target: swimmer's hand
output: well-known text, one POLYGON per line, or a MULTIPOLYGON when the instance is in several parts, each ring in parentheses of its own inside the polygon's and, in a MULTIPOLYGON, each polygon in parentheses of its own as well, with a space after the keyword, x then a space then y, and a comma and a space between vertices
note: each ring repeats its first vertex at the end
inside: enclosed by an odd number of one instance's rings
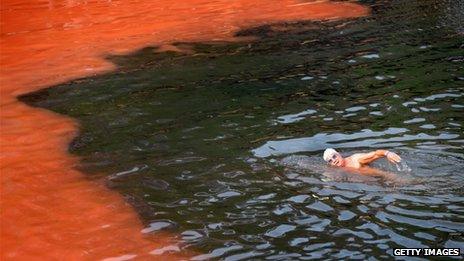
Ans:
POLYGON ((392 163, 396 163, 394 164, 401 162, 401 157, 395 153, 393 152, 387 151, 385 154, 386 158, 392 163))

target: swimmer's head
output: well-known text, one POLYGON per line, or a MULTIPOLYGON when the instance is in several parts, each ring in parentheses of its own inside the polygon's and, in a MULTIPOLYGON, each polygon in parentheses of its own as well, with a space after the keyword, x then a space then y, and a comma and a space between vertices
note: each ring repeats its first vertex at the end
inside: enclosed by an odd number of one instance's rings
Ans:
POLYGON ((331 148, 329 148, 324 151, 323 158, 328 164, 335 166, 342 166, 344 161, 343 158, 340 153, 339 153, 335 150, 331 148))

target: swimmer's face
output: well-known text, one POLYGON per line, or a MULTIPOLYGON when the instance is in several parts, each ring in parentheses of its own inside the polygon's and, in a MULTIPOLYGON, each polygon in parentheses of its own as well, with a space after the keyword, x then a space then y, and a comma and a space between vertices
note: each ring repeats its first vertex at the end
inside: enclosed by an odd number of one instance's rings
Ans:
POLYGON ((338 167, 342 166, 343 162, 343 157, 338 153, 333 153, 331 157, 327 161, 329 165, 336 166, 340 166, 338 167))

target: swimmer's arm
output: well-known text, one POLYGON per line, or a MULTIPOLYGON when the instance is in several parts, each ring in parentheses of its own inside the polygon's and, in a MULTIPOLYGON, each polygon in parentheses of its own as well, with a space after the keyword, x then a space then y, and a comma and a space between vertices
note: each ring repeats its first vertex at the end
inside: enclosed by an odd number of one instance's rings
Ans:
POLYGON ((357 157, 359 163, 364 165, 372 162, 378 159, 383 157, 387 157, 388 160, 393 163, 397 163, 401 161, 401 159, 396 153, 388 151, 389 150, 377 150, 372 152, 361 154, 357 157))

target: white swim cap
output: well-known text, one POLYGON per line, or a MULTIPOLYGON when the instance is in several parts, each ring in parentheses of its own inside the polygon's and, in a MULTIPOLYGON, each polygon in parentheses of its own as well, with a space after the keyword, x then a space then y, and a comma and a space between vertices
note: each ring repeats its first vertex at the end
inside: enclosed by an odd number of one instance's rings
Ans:
POLYGON ((327 148, 324 152, 323 157, 323 158, 327 163, 333 156, 333 155, 338 153, 337 151, 331 148, 327 148))

